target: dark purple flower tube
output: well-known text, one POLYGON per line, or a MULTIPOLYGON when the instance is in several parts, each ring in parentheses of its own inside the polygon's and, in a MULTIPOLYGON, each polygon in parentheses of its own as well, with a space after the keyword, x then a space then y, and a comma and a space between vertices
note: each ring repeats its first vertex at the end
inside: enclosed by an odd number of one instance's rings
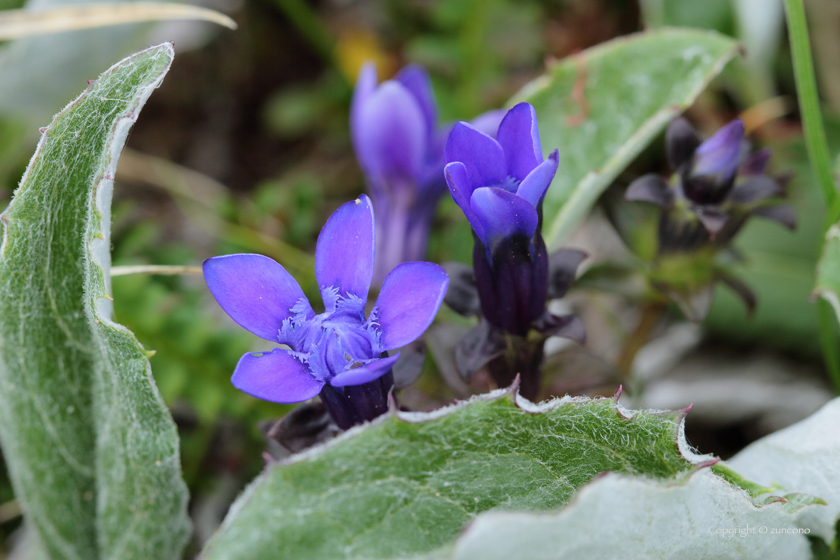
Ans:
POLYGON ((520 103, 508 112, 500 124, 496 139, 463 122, 455 125, 447 141, 445 151, 445 177, 454 199, 464 212, 473 229, 476 241, 474 252, 473 265, 484 316, 493 326, 523 337, 546 312, 548 259, 545 245, 541 235, 541 208, 543 198, 557 170, 559 156, 556 150, 544 161, 542 155, 535 111, 530 104, 520 103))
POLYGON ((280 264, 267 257, 253 254, 237 254, 211 258, 205 261, 203 269, 207 286, 220 305, 240 326, 262 338, 289 348, 246 354, 240 359, 231 380, 235 387, 260 399, 281 403, 303 402, 320 394, 324 404, 338 426, 345 429, 378 416, 387 410, 387 398, 394 385, 391 370, 399 355, 387 353, 415 341, 432 322, 442 302, 448 283, 447 275, 439 265, 422 262, 402 263, 388 274, 370 315, 365 319, 365 307, 373 273, 375 250, 374 217, 370 200, 364 195, 357 200, 344 204, 329 219, 319 235, 315 255, 315 272, 325 309, 324 313, 316 314, 297 283, 280 264))

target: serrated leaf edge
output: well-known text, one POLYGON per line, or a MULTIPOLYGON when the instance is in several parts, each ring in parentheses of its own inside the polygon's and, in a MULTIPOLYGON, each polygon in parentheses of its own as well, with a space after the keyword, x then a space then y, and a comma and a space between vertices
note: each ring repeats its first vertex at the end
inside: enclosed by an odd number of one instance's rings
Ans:
POLYGON ((490 402, 509 397, 517 408, 529 414, 545 414, 566 405, 585 404, 595 402, 612 401, 616 412, 620 417, 630 422, 641 413, 663 417, 671 417, 675 423, 674 444, 681 457, 693 465, 706 467, 718 462, 719 458, 708 454, 700 455, 689 445, 685 436, 685 418, 692 405, 680 410, 667 410, 655 409, 631 410, 624 407, 618 402, 622 392, 621 386, 612 397, 601 397, 591 398, 583 396, 575 397, 571 396, 557 397, 538 403, 534 403, 519 395, 518 377, 511 386, 474 396, 466 400, 456 400, 453 404, 428 412, 400 411, 392 406, 388 413, 370 422, 357 426, 330 440, 278 461, 271 461, 268 466, 283 466, 297 463, 319 455, 328 449, 369 429, 392 419, 414 424, 429 422, 448 416, 477 402, 490 402))

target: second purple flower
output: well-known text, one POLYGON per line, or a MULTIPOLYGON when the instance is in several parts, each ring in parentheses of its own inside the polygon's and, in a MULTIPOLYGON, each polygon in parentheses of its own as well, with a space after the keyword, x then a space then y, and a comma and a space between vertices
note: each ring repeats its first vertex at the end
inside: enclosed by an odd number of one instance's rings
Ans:
POLYGON ((447 128, 437 126, 437 107, 428 74, 420 66, 407 65, 391 80, 378 84, 375 65, 368 63, 363 68, 357 81, 352 104, 350 122, 352 138, 358 161, 364 172, 377 214, 377 260, 374 273, 374 284, 381 284, 387 273, 400 263, 421 260, 425 254, 430 228, 438 201, 447 190, 443 174, 443 149, 447 128))

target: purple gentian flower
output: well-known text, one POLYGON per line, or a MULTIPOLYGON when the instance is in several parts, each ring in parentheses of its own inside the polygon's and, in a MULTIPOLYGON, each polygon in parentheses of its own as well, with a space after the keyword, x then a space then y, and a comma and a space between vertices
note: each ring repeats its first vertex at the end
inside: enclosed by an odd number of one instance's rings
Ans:
POLYGON ((365 174, 377 215, 377 258, 373 282, 380 284, 388 272, 400 263, 423 259, 425 254, 430 227, 438 201, 447 190, 443 175, 443 147, 448 127, 437 127, 437 108, 429 77, 421 66, 407 65, 391 80, 379 84, 374 63, 367 63, 362 69, 356 84, 351 110, 350 127, 357 158, 365 174))
POLYGON ((739 119, 733 120, 703 142, 686 118, 677 118, 670 124, 666 134, 665 145, 668 162, 673 172, 668 179, 652 172, 630 183, 624 199, 653 203, 661 208, 657 236, 657 248, 646 274, 652 288, 678 304, 690 320, 701 322, 707 313, 715 284, 719 281, 730 287, 745 303, 749 312, 755 308, 756 298, 749 287, 716 262, 719 251, 727 247, 752 215, 775 220, 790 229, 795 229, 796 219, 792 208, 778 203, 785 194, 785 179, 764 174, 771 153, 766 149, 751 153, 743 122, 739 119))
POLYGON ((219 304, 240 326, 262 338, 290 348, 245 354, 240 360, 231 379, 235 387, 258 398, 279 403, 301 402, 319 395, 338 426, 344 428, 372 419, 387 410, 387 396, 393 385, 391 370, 399 355, 388 356, 387 352, 406 345, 422 335, 437 313, 448 285, 446 273, 436 264, 421 262, 403 263, 387 276, 369 317, 365 319, 365 307, 373 273, 375 251, 374 216, 370 198, 363 196, 341 206, 328 220, 318 238, 315 255, 315 272, 325 309, 324 313, 316 314, 298 284, 281 265, 267 257, 253 254, 239 254, 210 258, 203 265, 205 282, 219 304))
MULTIPOLYGON (((475 241, 473 256, 474 285, 484 320, 462 340, 456 352, 456 360, 461 373, 468 376, 486 364, 493 379, 501 386, 510 384, 517 374, 521 375, 520 393, 530 399, 538 395, 543 359, 543 343, 548 336, 559 335, 582 342, 585 337, 582 322, 575 316, 556 317, 547 311, 546 299, 564 295, 585 255, 577 251, 565 250, 553 255, 551 264, 541 232, 543 198, 558 168, 559 154, 555 149, 547 159, 543 159, 535 110, 529 103, 520 103, 506 113, 494 137, 463 121, 454 126, 447 140, 445 150, 445 177, 453 198, 463 211, 472 227, 475 241)), ((471 312, 476 298, 470 297, 471 281, 458 267, 453 267, 458 272, 454 293, 448 298, 460 312, 471 312)))
POLYGON ((473 229, 476 240, 473 262, 483 312, 489 323, 522 337, 545 312, 547 295, 548 256, 541 232, 541 207, 543 198, 557 170, 559 155, 556 149, 545 161, 542 156, 535 110, 529 103, 520 103, 510 110, 499 125, 497 140, 464 122, 455 124, 445 146, 445 177, 455 202, 461 207, 473 229))
POLYGON ((751 214, 778 221, 790 229, 795 228, 795 217, 790 207, 776 204, 772 201, 785 195, 784 182, 763 173, 770 156, 769 150, 761 150, 750 155, 743 122, 738 118, 727 124, 703 142, 686 119, 678 118, 671 123, 666 134, 666 150, 670 166, 675 172, 670 183, 657 174, 644 175, 630 184, 625 199, 650 202, 662 207, 664 211, 660 223, 660 252, 694 250, 711 242, 721 245, 728 243, 744 224, 751 214))

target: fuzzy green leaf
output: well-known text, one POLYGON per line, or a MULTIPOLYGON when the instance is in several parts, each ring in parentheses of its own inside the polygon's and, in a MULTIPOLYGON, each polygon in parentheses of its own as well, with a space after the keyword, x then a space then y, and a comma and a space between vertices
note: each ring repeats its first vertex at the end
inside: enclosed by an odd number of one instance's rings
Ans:
POLYGON ((835 398, 813 415, 794 425, 758 440, 740 452, 727 463, 744 476, 765 484, 772 484, 786 491, 802 492, 825 499, 826 507, 809 509, 804 515, 800 526, 810 528, 811 534, 822 537, 829 544, 837 538, 835 529, 840 519, 840 398, 835 398))
POLYGON ((499 391, 431 414, 396 413, 354 430, 328 445, 292 458, 289 463, 270 465, 233 506, 220 531, 211 540, 201 558, 208 560, 391 558, 411 558, 430 553, 452 543, 464 526, 481 513, 490 510, 542 511, 566 505, 578 489, 604 470, 667 480, 689 472, 707 458, 690 454, 682 436, 682 412, 630 413, 611 399, 562 399, 538 406, 511 397, 509 392, 499 391))
POLYGON ((786 560, 805 560, 811 557, 807 534, 799 533, 798 520, 801 512, 824 506, 775 499, 763 505, 756 505, 748 494, 707 469, 703 469, 682 482, 665 483, 611 473, 592 482, 581 490, 572 504, 560 511, 545 514, 492 512, 478 518, 458 541, 453 552, 437 557, 455 560, 602 560, 621 558, 700 560, 740 560, 750 558, 786 560))
POLYGON ((698 95, 735 55, 738 47, 733 40, 714 32, 691 29, 665 29, 616 39, 567 58, 550 67, 547 74, 528 84, 513 98, 512 102, 528 101, 535 107, 539 120, 542 147, 546 155, 558 147, 560 156, 558 172, 544 200, 547 244, 552 247, 562 241, 587 214, 599 196, 616 177, 664 128, 675 117, 692 104, 698 95))
POLYGON ((178 559, 190 530, 186 515, 187 491, 181 478, 177 432, 152 380, 146 353, 129 330, 112 322, 109 291, 110 203, 117 160, 128 133, 144 103, 169 69, 174 49, 167 43, 128 57, 105 72, 59 114, 46 129, 10 206, 3 214, 4 235, 0 258, 0 438, 18 499, 50 559, 178 559))
POLYGON ((840 430, 840 399, 835 399, 813 416, 793 426, 759 440, 734 457, 727 466, 720 464, 695 472, 686 480, 661 482, 611 473, 583 487, 571 504, 556 513, 489 512, 477 518, 449 551, 437 555, 448 560, 538 560, 609 559, 617 557, 686 560, 762 558, 784 560, 812 558, 810 537, 821 537, 828 543, 836 542, 835 528, 840 510, 840 430), (774 484, 772 489, 744 477, 766 484, 774 484))

